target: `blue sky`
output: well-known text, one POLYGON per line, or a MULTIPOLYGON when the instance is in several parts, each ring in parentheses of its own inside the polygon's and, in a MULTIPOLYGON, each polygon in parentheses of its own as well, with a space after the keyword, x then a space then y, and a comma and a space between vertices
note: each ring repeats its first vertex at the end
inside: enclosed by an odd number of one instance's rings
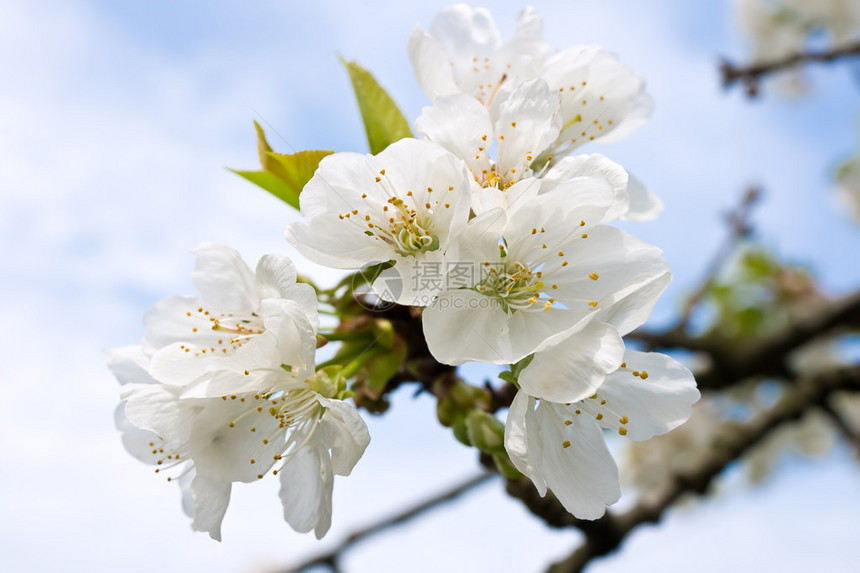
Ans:
MULTIPOLYGON (((337 481, 333 530, 323 542, 293 533, 282 521, 274 482, 235 488, 221 545, 191 531, 177 492, 124 452, 112 422, 118 388, 104 366, 103 348, 135 343, 142 335, 141 315, 156 299, 191 290, 189 249, 203 240, 232 245, 251 261, 270 251, 297 256, 281 237, 294 212, 224 169, 256 166, 252 119, 265 119, 287 140, 270 139, 276 148, 367 149, 356 107, 337 53, 370 67, 413 120, 427 102, 414 80, 404 45, 414 24, 427 25, 442 3, 230 2, 76 2, 7 0, 0 20, 0 230, 5 328, 0 338, 4 354, 3 400, 0 404, 0 456, 5 462, 0 491, 0 570, 250 570, 256 566, 275 566, 325 548, 359 525, 475 471, 474 455, 434 423, 433 403, 399 394, 391 415, 371 420, 372 446, 351 477, 337 481)), ((624 164, 663 198, 667 210, 657 222, 626 227, 665 250, 676 277, 656 312, 656 320, 670 316, 683 294, 699 278, 723 233, 720 217, 751 182, 763 185, 768 195, 754 218, 763 241, 788 259, 811 264, 831 293, 846 293, 860 283, 858 228, 836 208, 829 177, 835 164, 860 146, 858 85, 844 65, 811 72, 815 87, 807 98, 791 99, 769 92, 756 103, 720 88, 716 65, 720 54, 742 61, 745 45, 733 26, 728 1, 585 0, 536 3, 553 47, 595 42, 613 50, 645 77, 658 105, 652 121, 627 140, 597 150, 624 164)), ((789 457, 769 484, 750 490, 729 478, 717 499, 674 511, 666 524, 638 531, 624 551, 594 567, 592 571, 718 571, 753 568, 805 571, 812 567, 846 569, 859 557, 853 540, 858 522, 858 472, 848 452, 839 447, 817 466, 789 457)), ((493 482, 474 496, 384 538, 360 546, 346 561, 352 570, 394 571, 407 558, 417 571, 439 571, 441 546, 474 570, 533 570, 573 549, 576 533, 545 530, 493 482)), ((504 36, 511 34, 520 3, 489 3, 504 36)), ((300 261, 300 269, 324 278, 336 275, 300 261)))

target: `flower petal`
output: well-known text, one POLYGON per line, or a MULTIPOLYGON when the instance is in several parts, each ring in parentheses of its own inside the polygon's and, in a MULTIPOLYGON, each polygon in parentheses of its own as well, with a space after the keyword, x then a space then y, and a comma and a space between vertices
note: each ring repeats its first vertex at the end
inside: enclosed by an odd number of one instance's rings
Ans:
POLYGON ((175 342, 193 342, 195 346, 208 347, 217 342, 220 335, 212 331, 212 325, 207 316, 197 310, 203 308, 201 299, 189 296, 172 296, 159 301, 147 310, 143 318, 143 323, 146 329, 142 344, 144 350, 148 355, 163 347, 175 342))
POLYGON ((648 190, 642 182, 637 178, 631 175, 629 178, 628 188, 630 199, 630 204, 629 209, 624 217, 625 220, 634 221, 644 221, 656 219, 663 209, 663 202, 658 196, 648 190))
POLYGON ((452 229, 464 225, 468 218, 472 182, 464 163, 440 146, 423 140, 403 139, 394 143, 375 156, 350 153, 338 153, 324 158, 314 176, 305 187, 300 197, 301 211, 308 223, 296 223, 287 227, 286 236, 302 254, 316 262, 336 268, 360 268, 368 264, 389 261, 399 254, 420 259, 425 252, 446 251, 452 229))
MULTIPOLYGON (((579 306, 586 307, 586 301, 594 301, 597 315, 595 319, 612 325, 623 335, 644 322, 671 277, 668 264, 662 257, 662 251, 616 228, 605 225, 598 225, 588 231, 583 241, 589 243, 576 249, 576 256, 571 258, 568 266, 553 275, 552 279, 558 286, 559 298, 574 296, 580 300, 579 306)), ((577 308, 577 304, 572 297, 568 303, 571 308, 577 308)))
POLYGON ((228 506, 231 492, 231 483, 213 479, 205 475, 197 473, 191 483, 190 488, 194 510, 192 528, 197 531, 208 532, 211 538, 217 541, 221 541, 221 525, 228 506))
POLYGON ((619 63, 616 55, 593 46, 581 46, 562 51, 548 60, 541 74, 552 90, 558 91, 562 96, 562 111, 564 126, 556 144, 555 154, 567 153, 583 144, 596 139, 609 140, 609 134, 615 135, 614 140, 626 135, 649 117, 653 106, 650 97, 644 93, 644 81, 630 68, 619 63))
MULTIPOLYGON (((121 393, 121 399, 127 401, 125 408, 125 416, 135 426, 142 429, 149 430, 166 439, 173 441, 181 442, 187 439, 190 432, 190 424, 185 421, 188 416, 189 412, 179 400, 179 389, 175 387, 161 384, 136 384, 130 383, 123 387, 121 393)), ((195 407, 190 403, 185 403, 190 407, 195 407)))
POLYGON ((431 353, 439 362, 456 365, 472 360, 500 364, 510 363, 512 355, 509 336, 509 328, 506 314, 493 299, 470 290, 447 290, 440 294, 433 304, 425 309, 422 316, 425 337, 431 353))
POLYGON ((600 323, 591 323, 580 331, 570 336, 558 345, 535 354, 533 359, 520 375, 518 381, 523 392, 545 400, 562 403, 578 401, 592 394, 603 382, 607 374, 616 370, 621 362, 624 354, 624 344, 622 338, 613 327, 600 323))
POLYGON ((448 54, 442 44, 430 34, 424 30, 420 26, 416 26, 410 35, 408 42, 408 53, 419 84, 430 100, 434 101, 438 98, 455 94, 460 91, 456 82, 448 54))
POLYGON ((524 392, 517 392, 508 411, 505 427, 504 436, 505 448, 512 462, 517 469, 532 480, 539 494, 543 497, 547 490, 545 482, 540 479, 533 479, 537 472, 529 460, 534 459, 540 464, 540 448, 529 450, 529 432, 538 430, 527 423, 527 414, 529 410, 533 410, 536 402, 533 397, 524 392))
POLYGON ((156 434, 148 430, 141 429, 132 424, 125 415, 125 402, 119 404, 115 411, 115 426, 121 433, 121 440, 126 450, 135 458, 145 463, 151 464, 156 462, 152 453, 153 446, 149 444, 161 441, 156 434))
POLYGON ((601 430, 592 419, 569 412, 563 406, 531 398, 521 399, 520 392, 513 402, 520 402, 509 411, 504 443, 515 466, 531 479, 542 496, 548 487, 568 511, 579 519, 597 519, 605 513, 605 508, 620 498, 620 486, 616 466, 604 442, 601 430), (523 453, 528 462, 523 464, 523 453), (526 443, 523 449, 523 438, 526 443), (508 431, 509 424, 513 427, 508 431))
MULTIPOLYGON (((516 466, 522 471, 531 468, 531 473, 526 473, 540 491, 549 488, 568 511, 579 519, 597 519, 605 513, 606 506, 620 499, 620 486, 616 466, 604 442, 601 430, 592 419, 566 411, 564 406, 542 401, 534 409, 535 399, 530 397, 525 411, 521 408, 509 411, 509 416, 524 413, 524 422, 508 421, 525 427, 526 453, 529 464, 516 466)), ((522 430, 506 434, 506 449, 510 440, 521 439, 522 430)), ((519 453, 515 457, 519 458, 523 446, 519 443, 511 443, 512 449, 519 453)))
POLYGON ((499 105, 499 113, 494 130, 498 143, 498 151, 496 155, 497 170, 502 177, 516 180, 523 174, 530 172, 530 165, 535 158, 556 139, 561 128, 561 117, 558 113, 560 104, 558 92, 551 92, 545 81, 536 79, 520 85, 499 105))
POLYGON ((294 264, 289 258, 278 255, 265 255, 259 260, 256 270, 257 297, 261 300, 268 298, 284 299, 294 301, 306 310, 305 315, 318 329, 318 301, 313 287, 308 284, 296 282, 297 276, 294 264))
POLYGON ((379 175, 364 154, 345 152, 324 157, 313 177, 304 187, 300 196, 301 212, 307 222, 297 222, 287 226, 285 237, 308 259, 333 268, 360 268, 365 264, 387 261, 392 251, 388 245, 366 234, 367 227, 363 225, 363 221, 353 221, 353 210, 360 213, 381 211, 386 199, 385 192, 374 182, 379 175), (339 219, 348 213, 350 218, 339 219), (343 249, 346 244, 351 245, 349 249, 343 249))
POLYGON ((331 461, 332 469, 335 474, 347 476, 363 454, 370 442, 370 436, 365 423, 355 408, 340 400, 334 400, 318 397, 318 400, 326 409, 321 421, 325 444, 331 451, 331 461))
POLYGON ((602 219, 605 222, 621 218, 630 209, 630 196, 628 191, 629 179, 627 172, 623 167, 598 154, 577 154, 570 156, 564 157, 559 161, 552 163, 549 170, 542 178, 541 190, 545 193, 577 177, 597 177, 605 180, 613 191, 611 206, 602 219))
POLYGON ((213 243, 202 243, 190 251, 197 256, 195 269, 191 273, 192 281, 198 291, 205 306, 247 312, 257 311, 259 302, 254 275, 237 251, 231 248, 213 243))
POLYGON ((611 297, 600 302, 598 308, 595 319, 612 325, 624 336, 646 322, 658 298, 665 290, 671 281, 672 276, 669 270, 661 272, 657 271, 650 278, 645 276, 640 280, 632 281, 628 288, 618 291, 611 297))
POLYGON ((664 354, 627 351, 623 357, 627 368, 608 375, 605 382, 600 388, 600 396, 605 399, 614 412, 627 416, 627 437, 638 441, 665 433, 681 424, 689 418, 694 404, 700 396, 692 373, 679 362, 664 354), (631 370, 647 373, 647 379, 631 375, 631 370))
POLYGON ((492 17, 488 10, 481 8, 473 9, 461 3, 444 9, 435 16, 429 29, 429 34, 443 47, 453 65, 453 72, 460 89, 466 93, 475 95, 479 85, 491 82, 496 70, 487 67, 486 58, 493 56, 502 43, 492 17))
POLYGON ((493 128, 489 113, 479 101, 469 95, 463 93, 435 99, 433 106, 423 107, 422 114, 415 122, 416 131, 428 140, 440 145, 458 157, 465 161, 475 176, 479 176, 486 169, 490 168, 489 149, 492 144, 493 128))
POLYGON ((331 526, 331 498, 333 486, 333 476, 330 458, 324 448, 316 446, 302 448, 293 455, 279 472, 281 484, 279 495, 283 505, 284 518, 294 530, 304 533, 313 529, 317 538, 322 538, 331 526))
POLYGON ((125 346, 105 351, 108 357, 107 364, 108 367, 121 385, 129 383, 144 383, 153 384, 158 382, 152 377, 148 371, 150 360, 144 353, 142 347, 138 346, 125 346))

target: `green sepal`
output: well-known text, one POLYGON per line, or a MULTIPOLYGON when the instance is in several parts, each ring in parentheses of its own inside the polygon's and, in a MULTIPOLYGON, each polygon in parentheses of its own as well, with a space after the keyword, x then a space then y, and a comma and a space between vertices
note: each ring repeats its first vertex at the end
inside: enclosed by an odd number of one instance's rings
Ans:
POLYGON ((336 394, 334 397, 335 399, 343 401, 353 397, 354 393, 354 392, 348 389, 344 389, 336 394))
POLYGON ((511 370, 513 374, 517 380, 522 371, 531 363, 534 357, 534 354, 530 354, 515 364, 511 366, 511 370))
POLYGON ((517 379, 512 372, 508 371, 503 371, 497 376, 502 380, 509 383, 517 385, 518 381, 517 379))
POLYGON ((347 61, 341 57, 341 62, 347 70, 353 87, 367 135, 369 147, 372 154, 376 154, 385 149, 389 144, 404 138, 413 137, 408 121, 390 96, 379 84, 372 74, 354 61, 347 61))
POLYGON ((497 469, 502 476, 509 479, 519 479, 525 476, 518 470, 516 468, 511 461, 506 451, 498 453, 492 454, 492 457, 497 469))
POLYGON ((333 365, 320 369, 306 381, 308 388, 316 392, 326 398, 339 398, 346 390, 346 379, 342 373, 343 367, 339 365, 333 365))
POLYGON ((501 372, 498 376, 501 380, 511 383, 519 388, 518 379, 522 371, 530 364, 534 357, 533 353, 518 362, 509 366, 510 370, 501 372))

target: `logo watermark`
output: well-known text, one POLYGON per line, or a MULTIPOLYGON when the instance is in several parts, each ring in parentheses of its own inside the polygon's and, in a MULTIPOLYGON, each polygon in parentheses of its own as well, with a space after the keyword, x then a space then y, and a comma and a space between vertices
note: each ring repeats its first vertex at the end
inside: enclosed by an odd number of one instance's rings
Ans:
POLYGON ((363 268, 352 277, 352 288, 357 302, 365 309, 378 312, 390 309, 399 301, 406 306, 425 307, 433 305, 440 309, 466 310, 477 309, 504 308, 503 304, 494 296, 468 297, 458 296, 457 291, 475 291, 476 287, 503 276, 505 272, 505 263, 482 263, 455 261, 421 261, 399 262, 406 269, 389 267, 381 270, 378 264, 363 268))

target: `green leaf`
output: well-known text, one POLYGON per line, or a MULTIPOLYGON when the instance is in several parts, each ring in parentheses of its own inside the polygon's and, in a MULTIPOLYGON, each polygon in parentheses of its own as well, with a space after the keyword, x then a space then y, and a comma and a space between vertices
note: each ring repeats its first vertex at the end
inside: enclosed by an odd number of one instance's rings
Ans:
POLYGON ((371 73, 353 61, 348 61, 341 58, 341 62, 347 69, 358 103, 366 131, 371 154, 377 154, 393 142, 403 138, 413 137, 408 122, 392 99, 376 80, 371 73))
POLYGON ((304 186, 313 175, 322 159, 334 152, 327 150, 306 150, 291 154, 274 153, 266 138, 264 131, 255 120, 254 124, 257 135, 257 145, 262 171, 246 171, 230 170, 266 190, 295 208, 299 210, 299 195, 304 186))
POLYGON ((323 158, 334 152, 329 150, 305 150, 292 154, 282 154, 271 152, 267 154, 269 158, 273 159, 277 167, 273 167, 271 172, 275 173, 287 186, 289 193, 285 195, 275 194, 280 198, 297 209, 299 208, 299 194, 307 182, 311 179, 323 158))
POLYGON ((269 164, 271 161, 268 154, 273 151, 267 140, 263 129, 255 119, 254 125, 257 136, 257 145, 260 162, 264 170, 270 171, 269 164))
POLYGON ((295 195, 295 204, 290 198, 293 193, 290 187, 281 179, 273 173, 265 171, 240 171, 229 169, 231 171, 280 198, 295 208, 298 208, 298 194, 295 195))

